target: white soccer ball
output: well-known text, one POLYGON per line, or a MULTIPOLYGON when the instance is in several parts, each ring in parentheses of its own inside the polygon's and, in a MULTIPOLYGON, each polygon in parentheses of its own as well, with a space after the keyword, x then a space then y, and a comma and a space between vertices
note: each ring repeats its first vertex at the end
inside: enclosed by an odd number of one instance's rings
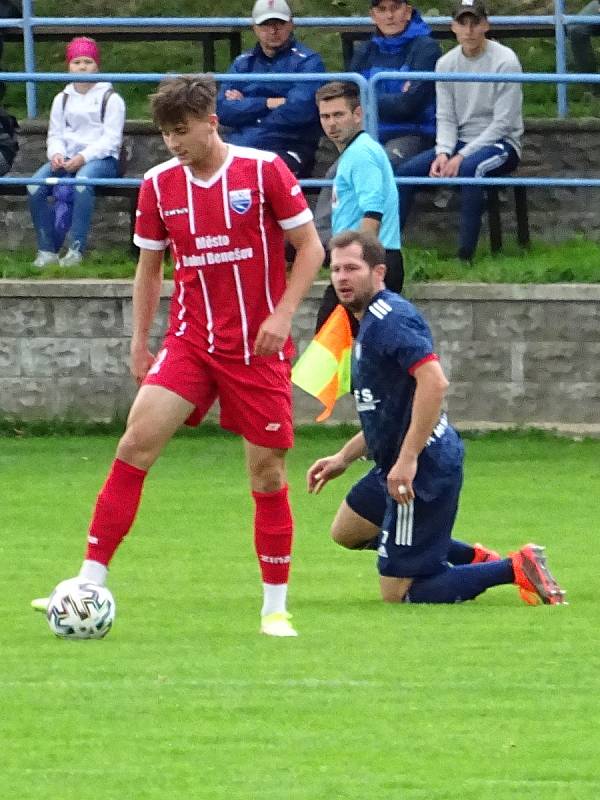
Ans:
POLYGON ((112 594, 107 588, 78 578, 72 578, 59 583, 50 596, 46 613, 50 628, 57 637, 69 639, 101 639, 110 631, 115 618, 116 604, 112 594))

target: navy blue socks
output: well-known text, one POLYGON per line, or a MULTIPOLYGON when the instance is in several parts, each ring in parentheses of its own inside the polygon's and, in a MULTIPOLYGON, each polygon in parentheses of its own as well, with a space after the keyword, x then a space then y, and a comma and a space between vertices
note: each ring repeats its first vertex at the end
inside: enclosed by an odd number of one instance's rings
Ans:
POLYGON ((471 545, 459 540, 452 539, 449 547, 447 559, 452 565, 463 565, 471 563, 475 555, 475 550, 471 545))
POLYGON ((498 585, 514 583, 514 574, 510 558, 499 561, 448 567, 444 572, 431 577, 414 579, 406 598, 407 602, 440 604, 447 603, 458 603, 473 599, 490 587, 498 585))

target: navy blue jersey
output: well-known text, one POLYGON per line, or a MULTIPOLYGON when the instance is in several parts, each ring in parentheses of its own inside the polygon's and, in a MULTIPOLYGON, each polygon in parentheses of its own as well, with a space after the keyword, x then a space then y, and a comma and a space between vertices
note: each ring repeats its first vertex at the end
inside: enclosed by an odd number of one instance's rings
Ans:
MULTIPOLYGON (((425 320, 413 305, 400 296, 384 289, 374 297, 361 322, 352 357, 352 385, 356 404, 370 456, 385 476, 395 462, 411 420, 412 404, 416 383, 413 375, 416 368, 427 361, 436 359, 431 332, 425 320)), ((417 475, 414 482, 415 491, 424 499, 430 499, 442 493, 462 463, 463 448, 460 439, 443 413, 426 446, 419 456, 417 475)))

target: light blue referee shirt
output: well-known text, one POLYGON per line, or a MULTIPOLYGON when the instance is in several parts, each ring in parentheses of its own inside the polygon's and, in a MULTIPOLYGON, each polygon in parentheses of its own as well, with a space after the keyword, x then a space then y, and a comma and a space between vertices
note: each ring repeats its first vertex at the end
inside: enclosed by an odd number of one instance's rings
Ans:
POLYGON ((400 227, 398 194, 391 165, 384 148, 365 131, 360 131, 344 150, 339 158, 332 193, 332 231, 334 235, 345 229, 358 230, 364 216, 372 216, 381 222, 378 239, 387 250, 398 250, 400 246, 400 227))

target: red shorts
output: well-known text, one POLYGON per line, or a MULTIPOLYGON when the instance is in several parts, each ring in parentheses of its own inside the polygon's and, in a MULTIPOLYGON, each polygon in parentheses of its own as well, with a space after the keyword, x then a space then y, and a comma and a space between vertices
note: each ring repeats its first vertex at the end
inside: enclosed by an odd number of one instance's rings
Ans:
POLYGON ((291 371, 290 361, 274 359, 255 359, 249 366, 238 360, 226 360, 198 350, 194 345, 174 336, 167 336, 142 385, 156 385, 169 389, 197 407, 185 423, 192 426, 199 424, 217 398, 220 404, 220 426, 242 436, 250 443, 273 449, 290 449, 293 444, 291 371))

